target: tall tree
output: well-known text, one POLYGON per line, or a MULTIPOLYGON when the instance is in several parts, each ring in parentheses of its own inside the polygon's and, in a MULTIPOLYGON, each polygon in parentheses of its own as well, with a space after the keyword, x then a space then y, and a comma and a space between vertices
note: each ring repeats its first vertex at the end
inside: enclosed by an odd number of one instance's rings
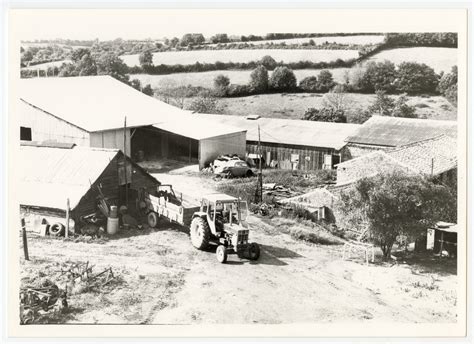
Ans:
POLYGON ((268 72, 266 68, 262 65, 256 68, 252 71, 250 75, 250 79, 249 83, 250 91, 256 93, 262 93, 267 91, 268 89, 268 85, 269 81, 268 76, 268 72))
POLYGON ((296 89, 296 78, 293 71, 287 67, 277 67, 272 73, 269 83, 270 83, 270 87, 276 91, 281 91, 279 92, 287 91, 291 91, 296 89))

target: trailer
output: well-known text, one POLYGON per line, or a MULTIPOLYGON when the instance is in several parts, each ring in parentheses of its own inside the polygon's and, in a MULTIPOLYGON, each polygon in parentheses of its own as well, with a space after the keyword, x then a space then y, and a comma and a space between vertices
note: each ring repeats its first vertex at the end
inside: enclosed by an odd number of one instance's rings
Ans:
POLYGON ((198 206, 196 200, 184 200, 182 194, 176 195, 171 185, 160 185, 154 190, 148 191, 144 189, 139 191, 138 207, 147 217, 150 227, 156 227, 159 219, 161 217, 185 227, 189 228, 191 242, 194 247, 200 250, 206 250, 212 245, 217 245, 216 252, 217 260, 222 263, 226 262, 229 253, 235 253, 240 257, 256 260, 260 257, 260 246, 256 243, 249 243, 249 227, 246 220, 248 213, 248 207, 246 202, 234 197, 225 194, 217 193, 203 196, 198 206))

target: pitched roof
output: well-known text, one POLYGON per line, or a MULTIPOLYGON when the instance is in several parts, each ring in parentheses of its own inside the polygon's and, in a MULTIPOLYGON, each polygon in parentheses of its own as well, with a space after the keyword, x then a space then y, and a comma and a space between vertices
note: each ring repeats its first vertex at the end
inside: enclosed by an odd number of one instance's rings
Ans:
POLYGON ((148 96, 121 82, 109 76, 84 76, 86 77, 44 78, 20 79, 20 98, 29 104, 90 132, 122 128, 124 124, 124 117, 127 116, 127 127, 133 127, 149 125, 173 119, 187 112, 148 96))
POLYGON ((341 163, 337 165, 337 170, 352 169, 353 173, 340 174, 346 178, 342 180, 338 180, 338 184, 344 184, 351 183, 359 179, 366 177, 371 177, 383 172, 391 171, 396 168, 403 169, 409 172, 435 176, 457 167, 457 147, 456 140, 445 135, 440 135, 433 138, 416 142, 389 150, 381 151, 376 151, 341 163))
POLYGON ((20 152, 22 164, 20 170, 21 175, 20 179, 19 198, 22 205, 38 206, 56 209, 66 209, 66 199, 69 198, 71 210, 78 205, 79 201, 106 168, 111 160, 118 154, 119 150, 111 149, 78 147, 68 148, 58 148, 29 145, 21 145, 20 152))
POLYGON ((409 167, 416 172, 429 175, 438 175, 454 168, 457 166, 457 143, 455 139, 445 135, 440 135, 440 136, 406 145, 386 152, 389 156, 409 167))
POLYGON ((423 140, 444 134, 454 138, 457 136, 457 121, 447 121, 423 119, 417 119, 383 116, 372 116, 368 121, 367 121, 351 136, 347 138, 347 142, 352 143, 393 147, 400 146, 423 140))
POLYGON ((332 148, 338 150, 342 148, 345 144, 345 140, 348 136, 353 134, 361 126, 358 124, 334 123, 299 120, 279 119, 269 118, 247 119, 241 116, 202 114, 195 114, 201 118, 211 119, 214 123, 227 124, 247 131, 247 141, 258 141, 258 126, 260 126, 260 139, 262 142, 317 147, 332 148))

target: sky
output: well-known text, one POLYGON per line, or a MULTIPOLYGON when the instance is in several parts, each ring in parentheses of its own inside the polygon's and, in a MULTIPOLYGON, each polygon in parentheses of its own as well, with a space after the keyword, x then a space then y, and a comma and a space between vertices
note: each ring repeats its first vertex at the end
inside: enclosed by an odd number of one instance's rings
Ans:
POLYGON ((11 9, 9 15, 10 33, 15 39, 26 40, 63 38, 91 40, 92 39, 109 40, 117 38, 134 39, 181 37, 185 33, 202 33, 207 37, 217 33, 244 35, 252 34, 259 35, 271 32, 327 33, 334 32, 410 32, 432 31, 428 29, 436 23, 436 31, 453 31, 453 23, 446 20, 444 11, 423 9, 397 12, 393 9, 376 10, 360 9, 351 10, 334 9, 205 9, 75 9, 58 10, 54 9, 11 9), (426 14, 431 10, 432 14, 429 21, 426 14), (425 19, 420 21, 421 16, 425 19))

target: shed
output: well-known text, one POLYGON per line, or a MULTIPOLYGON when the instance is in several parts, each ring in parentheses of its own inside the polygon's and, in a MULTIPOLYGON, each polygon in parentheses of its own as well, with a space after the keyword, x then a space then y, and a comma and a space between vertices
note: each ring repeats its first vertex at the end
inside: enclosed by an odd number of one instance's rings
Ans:
POLYGON ((209 119, 216 123, 227 124, 247 131, 246 142, 247 153, 251 156, 258 156, 258 143, 260 139, 262 151, 262 161, 268 166, 286 169, 313 170, 326 168, 330 169, 343 159, 341 152, 346 143, 345 141, 348 136, 353 135, 360 125, 356 124, 318 122, 314 121, 267 118, 256 116, 245 116, 247 117, 225 115, 197 114, 198 118, 209 119))
POLYGON ((199 162, 201 169, 219 154, 245 154, 245 131, 226 124, 216 125, 211 121, 200 118, 189 112, 170 105, 147 95, 109 76, 87 76, 83 77, 22 79, 20 85, 20 139, 25 140, 40 141, 49 140, 72 143, 83 146, 118 149, 134 159, 144 154, 150 157, 183 158, 199 162))
POLYGON ((365 122, 362 126, 346 139, 347 145, 347 152, 348 158, 355 158, 376 150, 385 150, 436 137, 443 135, 456 139, 457 135, 457 121, 436 120, 405 118, 375 115, 365 122))
POLYGON ((65 216, 67 199, 69 199, 72 218, 77 221, 81 216, 93 213, 97 210, 97 198, 100 189, 110 204, 121 205, 125 203, 125 188, 129 189, 129 200, 133 199, 134 192, 142 187, 151 187, 159 185, 158 181, 127 157, 119 149, 112 149, 81 147, 71 144, 67 145, 41 144, 29 142, 23 142, 20 149, 20 157, 21 161, 20 170, 19 201, 22 209, 39 214, 65 216))

